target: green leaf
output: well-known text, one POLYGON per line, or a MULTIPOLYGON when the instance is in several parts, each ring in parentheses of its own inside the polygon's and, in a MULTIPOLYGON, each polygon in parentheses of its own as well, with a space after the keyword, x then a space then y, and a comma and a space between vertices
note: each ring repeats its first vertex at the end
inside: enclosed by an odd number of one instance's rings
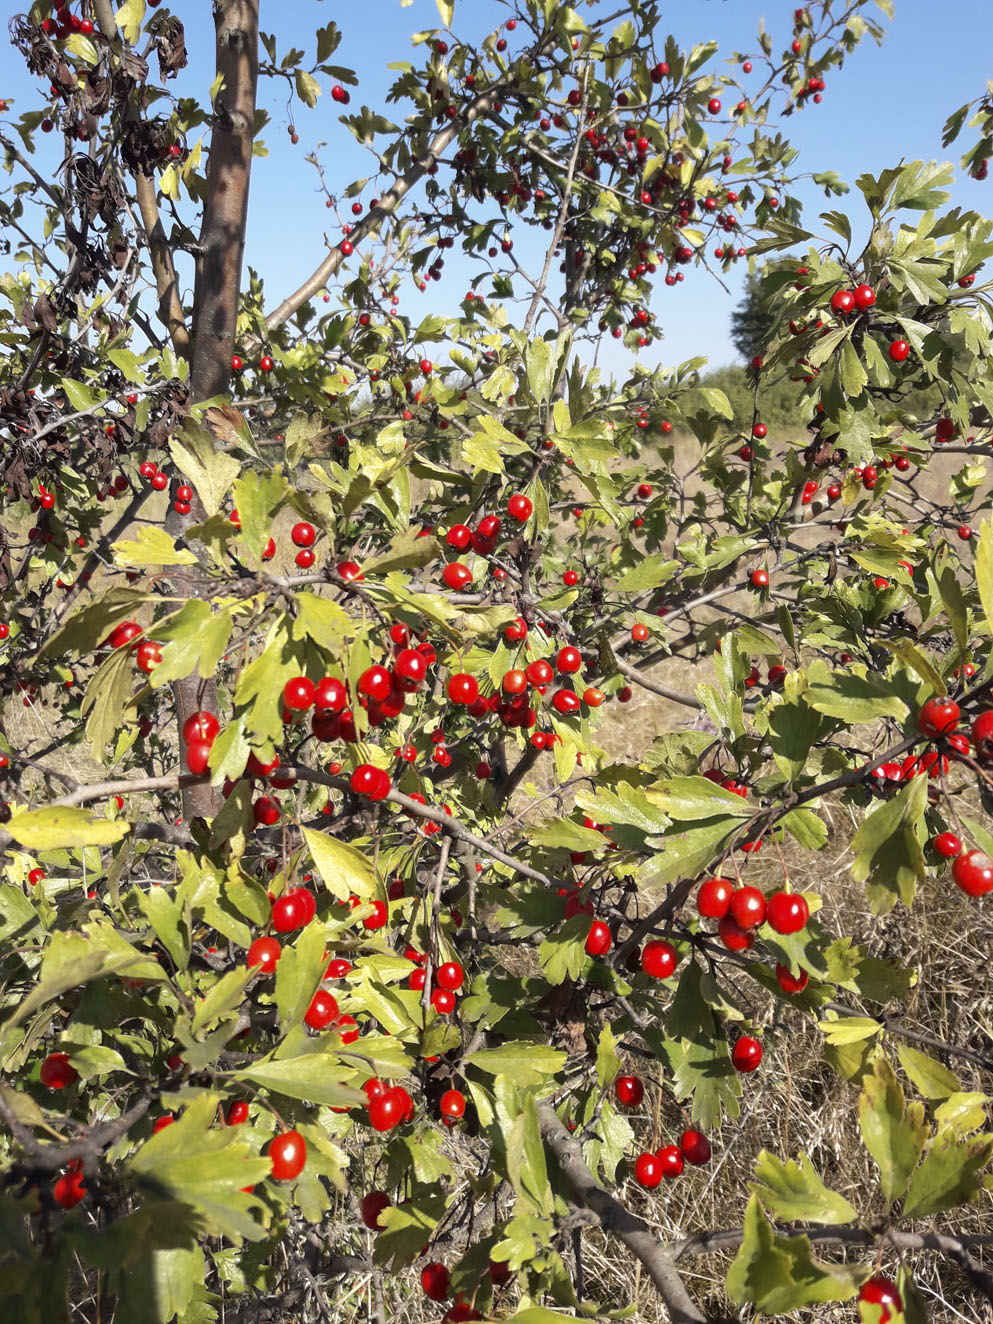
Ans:
POLYGON ((204 1283, 206 1275, 206 1264, 203 1252, 198 1245, 190 1248, 152 1249, 151 1254, 151 1274, 154 1284, 154 1300, 160 1324, 167 1324, 177 1317, 184 1320, 190 1318, 185 1314, 193 1299, 196 1289, 204 1283))
POLYGON ((544 1143, 541 1136, 537 1110, 533 1097, 527 1097, 522 1110, 515 1119, 506 1141, 507 1175, 517 1194, 529 1208, 546 1217, 552 1214, 554 1200, 546 1167, 544 1143))
POLYGON ((698 1038, 665 1044, 673 1074, 673 1089, 678 1099, 692 1098, 691 1119, 709 1133, 721 1127, 724 1112, 732 1119, 738 1116, 741 1083, 731 1061, 726 1040, 702 1036, 698 1038))
MULTIPOLYGON (((651 861, 650 872, 646 872, 646 877, 659 884, 670 882, 678 878, 695 877, 720 855, 733 836, 742 832, 742 819, 722 816, 686 825, 676 822, 668 829, 661 841, 661 848, 651 861)), ((739 805, 745 803, 739 799, 739 805)))
POLYGON ((760 1315, 777 1315, 809 1304, 850 1300, 857 1292, 857 1283, 852 1270, 819 1262, 813 1258, 810 1242, 806 1236, 784 1237, 776 1235, 763 1211, 758 1197, 753 1194, 749 1199, 744 1222, 744 1240, 727 1274, 727 1291, 739 1303, 752 1302, 760 1315))
POLYGON ((140 566, 197 565, 197 557, 189 550, 177 548, 174 541, 161 525, 142 525, 138 527, 136 540, 114 542, 111 547, 115 564, 122 566, 140 566))
POLYGON ((897 1047, 898 1058, 907 1076, 925 1098, 933 1100, 942 1100, 959 1091, 961 1087, 954 1073, 935 1059, 901 1042, 897 1047))
POLYGON ((908 908, 913 900, 917 884, 925 875, 925 860, 915 829, 927 806, 928 778, 919 776, 903 786, 892 799, 882 804, 866 817, 850 844, 855 855, 851 871, 854 881, 868 881, 870 898, 875 913, 886 913, 899 898, 908 908))
POLYGON ((539 959, 543 972, 551 985, 560 985, 567 979, 576 979, 588 960, 585 945, 591 922, 589 915, 577 914, 567 920, 541 943, 539 950, 539 959))
POLYGON ((130 824, 122 819, 96 818, 83 808, 52 806, 36 810, 15 810, 5 828, 16 841, 27 850, 37 851, 111 845, 121 840, 130 830, 130 824))
POLYGON ((834 1225, 848 1223, 856 1218, 856 1210, 843 1196, 826 1188, 807 1156, 801 1153, 796 1160, 784 1164, 775 1156, 764 1149, 759 1154, 756 1166, 756 1181, 750 1184, 750 1190, 760 1198, 767 1211, 775 1218, 791 1222, 816 1222, 834 1225))
POLYGON ((611 1084, 620 1071, 622 1063, 616 1047, 617 1041, 609 1022, 602 1027, 598 1042, 596 1067, 598 1083, 603 1090, 611 1084))
POLYGON ((242 467, 237 460, 216 448, 213 437, 190 420, 185 420, 169 443, 170 454, 178 468, 195 488, 208 516, 216 515, 242 467))
POLYGON ((270 1091, 315 1104, 322 1104, 334 1107, 364 1104, 368 1101, 365 1094, 344 1082, 353 1076, 353 1072, 342 1065, 336 1057, 320 1052, 315 1052, 282 1060, 268 1059, 241 1070, 238 1075, 270 1091))
POLYGON ((154 600, 154 595, 125 588, 114 588, 102 595, 100 599, 78 610, 66 622, 46 643, 42 653, 48 656, 59 656, 65 653, 85 653, 93 650, 104 641, 114 627, 133 616, 141 605, 154 600))
POLYGON ((805 701, 816 710, 828 716, 842 719, 849 725, 871 722, 881 717, 890 717, 902 722, 909 712, 906 702, 893 691, 892 686, 882 681, 852 673, 835 673, 830 684, 812 683, 804 694, 805 701))
POLYGON ((421 537, 416 529, 412 528, 405 531, 393 540, 384 552, 363 561, 363 571, 366 575, 379 574, 383 575, 392 571, 419 568, 425 566, 438 559, 441 554, 441 545, 435 537, 421 537))
POLYGON ((658 806, 673 823, 681 826, 690 821, 714 818, 718 815, 745 818, 753 817, 755 809, 739 796, 701 776, 670 778, 645 791, 650 802, 658 806))
POLYGON ((818 1024, 824 1035, 826 1042, 833 1045, 845 1045, 868 1039, 880 1033, 883 1027, 879 1022, 871 1018, 861 1017, 844 1017, 824 1020, 818 1024))
POLYGON ((163 944, 179 970, 184 970, 188 967, 191 949, 189 924, 182 907, 173 894, 163 886, 152 886, 145 890, 136 887, 135 894, 139 904, 152 926, 156 935, 163 944))
POLYGON ((914 1174, 903 1210, 904 1218, 920 1218, 970 1202, 980 1190, 979 1174, 993 1156, 993 1135, 981 1135, 962 1140, 955 1129, 942 1129, 934 1139, 923 1162, 914 1174))
POLYGON ((271 535, 274 517, 289 495, 289 483, 278 465, 273 469, 263 473, 250 469, 236 479, 233 485, 232 496, 239 515, 242 540, 253 558, 260 564, 261 553, 271 535))
POLYGON ((614 591, 621 593, 639 593, 657 588, 669 581, 680 569, 680 563, 660 554, 639 557, 637 565, 624 572, 614 585, 614 591))
POLYGON ((528 384, 535 400, 541 405, 550 399, 554 381, 557 358, 552 345, 545 339, 536 339, 531 344, 525 356, 525 364, 528 384))
POLYGON ((840 359, 840 376, 843 390, 848 398, 854 398, 861 394, 868 381, 868 376, 851 341, 847 339, 841 348, 840 359))
POLYGON ((92 744, 94 755, 102 762, 107 745, 117 745, 128 704, 132 695, 134 683, 134 667, 133 658, 128 648, 114 649, 104 660, 88 684, 80 713, 87 715, 86 734, 92 744))
POLYGON ((395 1271, 408 1267, 420 1253, 422 1247, 429 1242, 446 1208, 448 1197, 444 1189, 422 1187, 401 1206, 394 1206, 386 1210, 380 1219, 381 1229, 374 1238, 373 1257, 377 1264, 391 1266, 395 1271))
POLYGON ((309 73, 301 69, 297 69, 294 74, 295 86, 297 95, 302 102, 312 109, 316 106, 317 99, 321 94, 321 88, 319 82, 309 73))
POLYGON ((229 611, 215 611, 211 603, 200 599, 190 599, 167 623, 156 630, 156 637, 163 645, 161 660, 150 675, 151 684, 155 689, 196 672, 202 677, 212 677, 226 649, 233 629, 233 618, 229 611))
POLYGON ((252 1211, 264 1208, 259 1200, 241 1190, 266 1178, 271 1173, 270 1159, 258 1155, 244 1128, 215 1126, 220 1096, 206 1092, 192 1099, 177 1120, 148 1139, 128 1161, 126 1166, 134 1176, 150 1183, 153 1190, 166 1191, 178 1201, 193 1208, 199 1216, 203 1232, 240 1242, 244 1238, 258 1240, 264 1233, 263 1225, 252 1216, 252 1211))
POLYGON ((318 987, 327 964, 325 932, 320 924, 314 923, 305 926, 294 945, 285 945, 276 967, 275 984, 275 999, 280 1018, 281 1029, 284 1033, 302 1020, 318 987))
POLYGON ((907 639, 894 642, 881 641, 882 645, 927 683, 935 694, 943 697, 947 692, 947 688, 944 680, 935 666, 925 654, 907 639))
POLYGON ((916 1102, 906 1106, 903 1091, 889 1061, 881 1056, 875 1063, 872 1074, 866 1077, 859 1100, 859 1119, 864 1143, 879 1168, 881 1189, 885 1199, 891 1204, 906 1191, 927 1139, 927 1127, 922 1103, 916 1102))
POLYGON ((975 550, 975 569, 977 585, 988 630, 993 631, 993 524, 989 521, 984 521, 980 527, 978 540, 975 550))
POLYGON ((224 974, 195 1005, 192 1026, 194 1036, 212 1027, 239 1007, 244 999, 246 989, 256 977, 257 971, 246 966, 233 969, 224 974))
POLYGON ((528 840, 534 845, 549 848, 560 848, 575 852, 598 851, 603 849, 606 843, 603 835, 594 829, 587 828, 569 818, 556 818, 547 820, 527 831, 528 840))
POLYGON ((492 1076, 506 1076, 523 1086, 543 1084, 562 1069, 567 1059, 566 1053, 537 1042, 521 1041, 508 1041, 495 1048, 480 1050, 466 1057, 465 1062, 492 1076))
POLYGON ((378 891, 374 869, 370 861, 353 845, 308 828, 302 828, 303 836, 316 868, 329 892, 339 900, 346 900, 353 893, 364 900, 374 898, 378 891))

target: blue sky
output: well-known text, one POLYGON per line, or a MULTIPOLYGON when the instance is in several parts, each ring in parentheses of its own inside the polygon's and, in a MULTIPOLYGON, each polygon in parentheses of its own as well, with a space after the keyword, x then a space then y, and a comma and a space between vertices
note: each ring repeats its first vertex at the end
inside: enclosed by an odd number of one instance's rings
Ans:
MULTIPOLYGON (((796 168, 812 172, 833 168, 850 184, 863 171, 876 172, 903 159, 959 158, 969 131, 948 151, 941 148, 941 128, 951 110, 983 92, 993 67, 988 0, 954 0, 939 8, 930 0, 895 0, 895 15, 882 48, 867 38, 840 73, 830 73, 823 102, 787 120, 789 135, 802 154, 796 168)), ((259 96, 273 116, 264 136, 270 155, 256 161, 253 172, 247 259, 264 277, 270 307, 308 275, 324 255, 323 235, 340 238, 318 190, 316 172, 303 159, 318 146, 331 191, 370 172, 371 159, 337 121, 339 112, 326 87, 313 112, 295 101, 288 112, 283 82, 263 82, 259 96), (286 130, 292 116, 300 141, 292 147, 286 130)), ((346 7, 319 0, 292 0, 279 6, 261 0, 262 29, 275 33, 280 54, 292 45, 312 46, 312 30, 334 18, 343 30, 343 41, 332 60, 355 69, 361 83, 352 93, 352 110, 364 103, 389 115, 397 108, 385 105, 385 92, 394 77, 387 64, 411 58, 410 33, 439 25, 435 0, 368 0, 346 7)), ((646 362, 674 363, 699 354, 718 364, 734 360, 727 317, 738 297, 743 265, 729 295, 700 270, 676 289, 660 287, 655 307, 667 339, 649 352, 646 362)), ((681 46, 715 38, 724 54, 754 51, 756 26, 763 15, 778 47, 789 38, 793 6, 788 0, 684 0, 663 16, 681 46)), ((179 0, 171 7, 185 22, 191 64, 174 86, 180 94, 204 96, 212 77, 213 29, 206 0, 179 0)), ((429 311, 453 312, 465 291, 470 270, 453 251, 447 255, 446 278, 423 293, 404 290, 400 310, 418 319, 429 311)), ((456 0, 455 30, 471 37, 497 26, 512 10, 494 0, 456 0)), ((38 105, 28 77, 8 58, 0 78, 0 95, 15 95, 17 111, 38 105)), ((993 178, 983 184, 961 176, 953 189, 953 202, 982 211, 990 210, 993 178)), ((808 228, 817 229, 816 212, 836 205, 860 214, 856 196, 830 201, 816 188, 801 189, 808 228)), ((621 369, 626 352, 611 342, 605 363, 621 369)))

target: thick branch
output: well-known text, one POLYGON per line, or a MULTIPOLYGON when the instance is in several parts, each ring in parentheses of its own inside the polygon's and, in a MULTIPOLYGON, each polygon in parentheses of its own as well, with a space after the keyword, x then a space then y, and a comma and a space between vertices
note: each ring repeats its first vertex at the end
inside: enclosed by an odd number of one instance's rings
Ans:
POLYGON ((215 99, 199 257, 197 263, 194 310, 194 354, 191 375, 192 399, 197 402, 225 392, 229 381, 236 328, 246 230, 258 72, 258 0, 217 0, 214 6, 217 75, 222 83, 215 99))
POLYGON ((676 1269, 670 1252, 656 1237, 643 1221, 624 1207, 598 1183, 582 1158, 581 1148, 549 1105, 543 1103, 537 1108, 542 1137, 556 1159, 564 1178, 580 1203, 595 1214, 603 1230, 614 1234, 646 1268, 659 1294, 666 1305, 673 1324, 707 1324, 707 1318, 693 1301, 676 1269))

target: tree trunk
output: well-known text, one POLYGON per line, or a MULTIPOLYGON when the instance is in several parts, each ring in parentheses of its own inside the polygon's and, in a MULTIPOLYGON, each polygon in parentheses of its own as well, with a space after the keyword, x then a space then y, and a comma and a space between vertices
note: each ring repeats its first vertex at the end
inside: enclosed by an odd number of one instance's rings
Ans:
MULTIPOLYGON (((193 323, 193 357, 190 382, 193 403, 227 392, 234 348, 246 232, 258 74, 259 0, 215 0, 213 9, 216 34, 216 70, 220 85, 213 106, 213 124, 206 175, 206 193, 195 284, 193 323)), ((218 712, 217 685, 195 673, 172 686, 180 728, 190 714, 202 708, 218 712)), ((220 805, 217 789, 203 783, 183 791, 183 814, 186 821, 195 816, 212 817, 220 805)), ((204 516, 198 499, 186 518, 171 510, 167 527, 174 533, 181 533, 204 516)), ((181 583, 177 575, 178 592, 195 597, 196 590, 190 578, 181 583)))

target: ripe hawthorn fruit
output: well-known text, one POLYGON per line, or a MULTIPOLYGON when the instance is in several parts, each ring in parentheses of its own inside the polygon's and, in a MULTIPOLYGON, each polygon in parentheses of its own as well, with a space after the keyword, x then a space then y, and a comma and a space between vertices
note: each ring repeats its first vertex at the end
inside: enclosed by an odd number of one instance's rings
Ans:
POLYGON ((643 1084, 639 1077, 632 1075, 623 1075, 617 1077, 615 1081, 615 1094, 619 1103, 626 1107, 638 1107, 642 1102, 644 1095, 644 1089, 643 1084))
POLYGON ((306 1163, 307 1149, 305 1139, 295 1130, 289 1130, 276 1135, 266 1148, 265 1152, 272 1162, 272 1179, 279 1181, 291 1181, 301 1174, 306 1163))

